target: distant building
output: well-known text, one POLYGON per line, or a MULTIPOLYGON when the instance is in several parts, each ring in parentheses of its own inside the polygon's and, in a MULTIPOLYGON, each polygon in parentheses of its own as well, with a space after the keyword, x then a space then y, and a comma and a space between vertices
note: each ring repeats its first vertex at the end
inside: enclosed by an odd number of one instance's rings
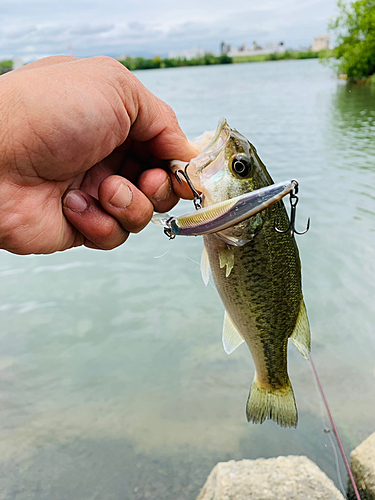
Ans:
POLYGON ((225 54, 230 57, 243 56, 251 56, 264 54, 277 53, 281 53, 285 52, 284 42, 271 43, 267 43, 264 48, 256 43, 256 41, 253 41, 252 45, 248 48, 246 44, 244 43, 237 48, 235 48, 228 44, 222 42, 220 47, 221 51, 221 54, 225 54))
POLYGON ((173 59, 183 59, 190 60, 203 57, 208 52, 198 47, 197 48, 193 48, 185 50, 179 51, 173 50, 175 51, 170 51, 168 55, 168 58, 173 59))
POLYGON ((317 52, 323 50, 328 50, 330 47, 330 39, 329 35, 325 34, 321 34, 323 35, 316 36, 311 47, 311 51, 317 52))
POLYGON ((231 45, 229 44, 227 44, 223 41, 220 46, 220 53, 223 55, 225 55, 229 53, 232 49, 231 45))

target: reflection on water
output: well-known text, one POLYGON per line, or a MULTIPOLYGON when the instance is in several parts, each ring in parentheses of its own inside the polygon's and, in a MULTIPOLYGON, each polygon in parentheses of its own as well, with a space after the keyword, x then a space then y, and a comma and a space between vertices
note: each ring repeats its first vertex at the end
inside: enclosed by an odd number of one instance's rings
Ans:
POLYGON ((336 131, 341 131, 344 137, 348 135, 355 135, 356 139, 360 139, 364 140, 361 148, 374 147, 373 135, 375 131, 375 85, 347 85, 339 85, 333 97, 333 116, 336 122, 335 127, 336 131))
POLYGON ((332 99, 332 118, 335 124, 331 131, 331 137, 335 144, 335 150, 340 151, 340 161, 335 162, 337 167, 348 173, 342 172, 344 176, 349 177, 357 169, 357 175, 349 194, 355 201, 355 213, 352 218, 359 220, 365 219, 368 223, 371 231, 375 231, 375 208, 374 204, 375 198, 375 187, 372 176, 375 166, 375 85, 339 85, 332 99), (360 170, 370 170, 370 175, 363 174, 360 170))
MULTIPOLYGON (((245 345, 228 357, 221 347, 222 306, 213 287, 203 287, 198 264, 202 245, 200 238, 178 238, 170 243, 158 227, 149 227, 121 248, 106 254, 81 248, 52 256, 24 257, 0 253, 0 319, 2 327, 0 337, 0 498, 76 499, 194 499, 216 461, 294 454, 308 455, 338 484, 335 461, 328 437, 322 430, 327 426, 309 364, 290 346, 290 374, 299 407, 298 430, 281 429, 269 421, 260 426, 246 424, 245 405, 254 367, 245 345)), ((375 94, 369 87, 347 87, 314 61, 285 62, 139 72, 139 76, 148 87, 174 107, 185 131, 192 137, 214 126, 222 114, 254 143, 276 181, 297 177, 301 185, 297 228, 311 215, 311 232, 298 239, 303 265, 304 291, 312 327, 314 358, 347 452, 374 430, 373 403, 375 396, 374 282, 375 278, 374 212, 375 184, 375 94)), ((191 208, 187 201, 173 212, 183 212, 191 208)))

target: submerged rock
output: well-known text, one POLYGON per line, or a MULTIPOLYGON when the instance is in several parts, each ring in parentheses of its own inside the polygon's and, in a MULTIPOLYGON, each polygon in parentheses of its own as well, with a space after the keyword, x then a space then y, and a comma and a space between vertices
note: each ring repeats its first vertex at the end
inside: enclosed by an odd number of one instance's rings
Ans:
MULTIPOLYGON (((351 468, 361 499, 362 500, 375 500, 375 433, 373 433, 351 453, 351 468)), ((354 499, 356 498, 352 487, 349 481, 348 492, 349 499, 354 499)))
POLYGON ((231 461, 217 464, 213 469, 199 495, 196 500, 337 500, 345 500, 332 482, 319 468, 316 464, 304 456, 281 456, 276 458, 251 460, 231 461))

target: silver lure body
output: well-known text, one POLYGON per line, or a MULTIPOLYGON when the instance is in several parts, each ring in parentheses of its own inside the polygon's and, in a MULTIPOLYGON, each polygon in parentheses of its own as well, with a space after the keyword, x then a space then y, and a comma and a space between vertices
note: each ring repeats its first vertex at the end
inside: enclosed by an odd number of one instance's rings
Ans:
POLYGON ((174 217, 167 214, 158 214, 152 218, 152 222, 163 227, 173 235, 190 236, 195 236, 209 234, 221 231, 241 222, 269 207, 291 192, 295 188, 298 183, 294 180, 290 180, 271 185, 195 211, 178 217, 174 217))

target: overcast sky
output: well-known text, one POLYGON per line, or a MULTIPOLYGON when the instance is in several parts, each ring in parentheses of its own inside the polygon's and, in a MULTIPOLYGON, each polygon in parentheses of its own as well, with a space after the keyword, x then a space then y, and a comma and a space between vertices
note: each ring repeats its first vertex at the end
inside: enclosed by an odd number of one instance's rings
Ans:
POLYGON ((67 54, 69 43, 75 56, 83 57, 101 54, 116 56, 127 54, 148 56, 157 55, 166 56, 170 50, 181 50, 197 47, 218 52, 221 40, 236 45, 244 43, 250 45, 255 39, 260 45, 270 42, 284 41, 286 47, 297 48, 311 45, 314 36, 327 32, 327 22, 336 12, 336 0, 190 0, 186 2, 174 0, 5 0, 0 0, 0 59, 20 57, 27 61, 50 55, 67 54))

